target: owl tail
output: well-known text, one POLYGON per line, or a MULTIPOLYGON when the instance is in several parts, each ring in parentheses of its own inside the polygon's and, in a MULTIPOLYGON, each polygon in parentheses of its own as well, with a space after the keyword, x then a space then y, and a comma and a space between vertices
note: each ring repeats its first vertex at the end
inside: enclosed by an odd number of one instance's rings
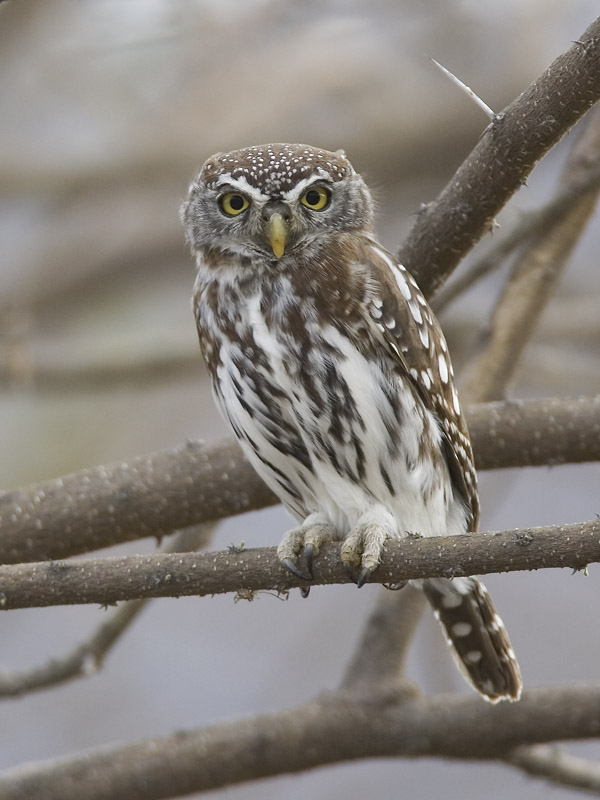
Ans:
POLYGON ((469 578, 423 580, 422 587, 437 619, 441 624, 460 670, 468 681, 484 698, 493 703, 503 700, 515 701, 519 699, 522 686, 520 670, 506 630, 482 581, 473 577, 469 578))

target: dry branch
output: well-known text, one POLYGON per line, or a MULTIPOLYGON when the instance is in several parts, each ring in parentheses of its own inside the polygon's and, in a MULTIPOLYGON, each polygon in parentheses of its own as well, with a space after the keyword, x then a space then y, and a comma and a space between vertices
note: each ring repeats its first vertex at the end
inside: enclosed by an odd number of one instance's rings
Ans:
POLYGON ((557 748, 546 745, 536 745, 519 747, 504 761, 518 767, 530 775, 548 780, 555 784, 576 788, 595 795, 600 795, 600 763, 593 762, 568 754, 557 748))
MULTIPOLYGON (((106 604, 143 597, 176 597, 194 595, 202 596, 241 591, 246 595, 263 590, 286 591, 293 587, 308 585, 292 576, 280 563, 274 547, 201 553, 156 554, 62 561, 40 562, 0 566, 0 609, 7 609, 83 603, 106 604)), ((502 532, 449 537, 411 538, 388 543, 381 563, 370 581, 396 584, 407 580, 439 576, 448 577, 532 569, 568 567, 574 570, 584 569, 589 563, 600 561, 600 519, 589 522, 547 527, 515 529, 502 532)), ((338 544, 328 544, 323 547, 315 563, 313 585, 348 583, 350 579, 340 561, 338 544)))
MULTIPOLYGON (((34 691, 51 687, 76 678, 86 677, 99 669, 108 653, 129 628, 147 604, 150 598, 143 598, 128 601, 111 610, 108 615, 86 639, 61 656, 55 657, 40 665, 19 671, 0 671, 0 697, 16 697, 34 691)), ((216 526, 203 525, 180 532, 167 542, 163 552, 186 552, 196 550, 207 545, 216 526)))
POLYGON ((399 684, 410 645, 426 603, 425 594, 409 584, 401 590, 381 592, 376 605, 364 626, 362 636, 355 647, 353 656, 347 666, 342 685, 343 690, 358 689, 362 686, 369 687, 399 684))
POLYGON ((432 296, 444 282, 467 252, 490 228, 495 217, 518 188, 524 184, 533 167, 562 137, 600 97, 600 17, 588 27, 581 37, 491 123, 472 152, 437 198, 423 210, 399 252, 399 258, 412 273, 426 295, 432 296))
POLYGON ((517 222, 504 233, 495 234, 487 251, 460 274, 443 286, 435 296, 432 304, 436 313, 443 309, 482 278, 501 266, 506 258, 529 238, 551 228, 574 204, 579 198, 600 186, 600 163, 597 163, 577 179, 565 185, 561 184, 552 198, 541 208, 523 212, 517 222))
MULTIPOLYGON (((596 188, 579 197, 550 229, 541 232, 521 255, 495 307, 489 328, 485 333, 483 347, 469 363, 463 385, 467 395, 473 397, 476 391, 478 401, 502 399, 507 386, 517 369, 523 352, 547 304, 551 298, 564 268, 586 225, 595 208, 598 192, 596 188)), ((581 179, 590 168, 600 164, 600 113, 593 113, 581 137, 576 141, 560 179, 561 185, 568 185, 581 179)))
MULTIPOLYGON (((161 536, 191 525, 254 510, 278 502, 243 457, 236 441, 225 438, 208 444, 190 442, 181 447, 135 458, 128 462, 93 468, 29 487, 0 494, 0 561, 7 563, 56 559, 147 536, 161 536)), ((575 398, 509 402, 470 406, 467 413, 478 470, 581 462, 600 460, 600 395, 593 398, 575 398)))
POLYGON ((535 689, 525 692, 520 703, 491 706, 478 697, 437 696, 433 697, 407 697, 405 693, 343 692, 285 711, 216 725, 116 747, 104 748, 72 757, 20 767, 0 775, 0 800, 144 800, 160 800, 248 781, 356 759, 406 756, 475 759, 500 758, 519 745, 594 737, 600 733, 600 686, 588 686, 535 689))

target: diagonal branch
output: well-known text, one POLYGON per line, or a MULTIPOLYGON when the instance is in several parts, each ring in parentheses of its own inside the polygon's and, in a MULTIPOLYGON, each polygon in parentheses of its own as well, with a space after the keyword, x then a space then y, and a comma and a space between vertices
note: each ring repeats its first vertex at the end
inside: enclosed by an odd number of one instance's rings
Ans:
POLYGON ((595 795, 600 795, 600 763, 593 762, 568 754, 557 748, 544 745, 520 746, 506 758, 505 762, 513 765, 533 776, 547 779, 553 783, 583 790, 595 795))
MULTIPOLYGON (((489 329, 485 334, 483 346, 467 367, 464 385, 467 395, 482 400, 501 399, 519 364, 521 356, 547 304, 550 300, 569 257, 594 210, 600 186, 579 198, 550 229, 543 231, 521 255, 495 307, 489 329)), ((560 179, 562 185, 574 183, 592 167, 600 164, 600 113, 593 113, 580 138, 576 141, 560 179)))
MULTIPOLYGON (((199 553, 159 554, 17 564, 0 566, 0 610, 82 603, 106 604, 142 597, 204 596, 232 592, 242 592, 246 595, 263 590, 283 591, 307 584, 291 575, 280 563, 275 548, 258 548, 249 550, 199 553)), ((381 563, 372 577, 372 582, 395 583, 427 577, 452 577, 520 570, 567 567, 576 570, 584 569, 589 563, 600 561, 600 518, 590 522, 451 537, 411 538, 388 543, 381 563)), ((313 586, 348 583, 350 579, 339 559, 339 545, 325 544, 315 562, 313 586)))
POLYGON ((435 297, 432 305, 438 313, 482 278, 501 266, 506 258, 529 238, 552 228, 581 197, 600 186, 600 161, 583 174, 565 185, 561 183, 554 196, 541 208, 522 212, 517 222, 505 232, 495 235, 488 250, 462 273, 442 287, 435 297))
MULTIPOLYGON (((130 600, 111 610, 108 615, 86 639, 64 655, 56 657, 41 665, 20 671, 0 671, 0 697, 17 697, 32 691, 48 688, 76 678, 86 677, 96 672, 101 666, 110 649, 115 645, 149 602, 149 598, 130 600)), ((180 531, 164 548, 164 552, 183 552, 196 550, 207 545, 214 530, 215 525, 202 525, 191 529, 180 531)))
POLYGON ((494 218, 509 199, 524 183, 535 165, 600 97, 600 17, 588 27, 581 37, 491 123, 470 155, 438 197, 423 210, 399 252, 399 258, 412 273, 426 295, 433 296, 464 256, 491 226, 494 218))
MULTIPOLYGON (((143 537, 166 535, 177 529, 275 504, 277 500, 244 458, 236 441, 230 438, 209 443, 189 442, 183 446, 135 458, 128 462, 93 468, 29 487, 0 494, 0 562, 9 563, 62 558, 143 537)), ((521 466, 535 466, 600 460, 600 396, 592 397, 523 401, 469 406, 467 414, 478 469, 494 469, 521 466)))

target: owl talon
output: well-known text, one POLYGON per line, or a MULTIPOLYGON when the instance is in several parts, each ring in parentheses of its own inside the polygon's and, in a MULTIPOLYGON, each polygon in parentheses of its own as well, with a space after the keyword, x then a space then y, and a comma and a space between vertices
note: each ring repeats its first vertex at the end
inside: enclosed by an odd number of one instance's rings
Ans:
POLYGON ((371 570, 363 566, 357 574, 346 562, 342 562, 345 571, 350 580, 360 589, 367 581, 371 573, 371 570))
POLYGON ((377 568, 385 542, 397 535, 395 521, 389 511, 382 505, 375 505, 365 512, 343 542, 341 550, 341 558, 347 572, 353 581, 360 588, 367 582, 372 572, 377 568))
POLYGON ((357 579, 356 584, 358 588, 362 588, 367 581, 370 576, 371 572, 370 570, 363 566, 360 571, 357 579))
POLYGON ((318 554, 320 547, 324 542, 331 541, 335 536, 335 532, 326 515, 315 513, 307 517, 303 525, 286 533, 278 547, 278 556, 282 564, 296 577, 306 581, 313 581, 313 567, 314 557, 318 554), (303 564, 304 572, 298 565, 299 560, 303 564))
POLYGON ((296 577, 299 579, 308 581, 312 580, 312 575, 310 576, 303 574, 291 558, 285 558, 281 560, 282 567, 283 566, 296 577))
POLYGON ((307 574, 310 576, 310 580, 313 580, 313 569, 314 549, 314 545, 311 543, 306 543, 304 550, 304 554, 307 574))

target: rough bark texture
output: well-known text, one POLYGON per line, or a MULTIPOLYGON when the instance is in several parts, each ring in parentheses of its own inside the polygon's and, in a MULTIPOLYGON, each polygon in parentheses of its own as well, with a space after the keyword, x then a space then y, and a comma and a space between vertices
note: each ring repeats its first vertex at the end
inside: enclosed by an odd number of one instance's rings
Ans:
POLYGON ((426 295, 431 297, 444 282, 464 256, 490 228, 496 215, 516 191, 523 185, 534 166, 562 137, 600 97, 600 17, 592 23, 581 37, 491 123, 470 155, 438 197, 423 210, 399 252, 399 258, 412 273, 426 295))
MULTIPOLYGON (((246 461, 236 441, 228 438, 209 443, 191 442, 182 447, 135 458, 129 462, 91 468, 57 479, 0 494, 0 562, 7 563, 59 559, 126 541, 149 536, 160 537, 181 528, 272 505, 278 501, 246 461)), ((600 459, 600 396, 593 398, 521 401, 470 406, 467 415, 478 470, 581 462, 600 459)))

